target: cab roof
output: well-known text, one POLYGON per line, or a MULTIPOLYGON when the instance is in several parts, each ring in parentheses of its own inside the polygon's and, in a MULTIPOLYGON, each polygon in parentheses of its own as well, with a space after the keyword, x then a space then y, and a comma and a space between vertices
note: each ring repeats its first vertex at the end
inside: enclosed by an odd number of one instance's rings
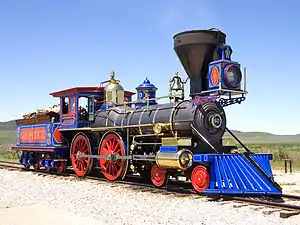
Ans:
MULTIPOLYGON (((50 93, 50 95, 52 95, 54 97, 71 96, 70 95, 78 94, 83 93, 81 94, 88 93, 93 93, 96 95, 98 95, 104 93, 104 87, 72 87, 74 88, 70 88, 54 92, 50 93)), ((124 91, 124 95, 129 96, 131 96, 135 94, 134 92, 126 91, 124 91)))

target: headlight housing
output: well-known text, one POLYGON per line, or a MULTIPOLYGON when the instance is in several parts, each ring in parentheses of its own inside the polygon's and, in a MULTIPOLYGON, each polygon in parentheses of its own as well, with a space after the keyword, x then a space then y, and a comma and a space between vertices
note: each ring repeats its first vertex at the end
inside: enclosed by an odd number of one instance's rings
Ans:
POLYGON ((232 64, 225 67, 224 72, 225 78, 224 76, 224 81, 227 86, 231 88, 235 88, 239 87, 240 84, 242 79, 242 74, 239 67, 236 65, 232 64))

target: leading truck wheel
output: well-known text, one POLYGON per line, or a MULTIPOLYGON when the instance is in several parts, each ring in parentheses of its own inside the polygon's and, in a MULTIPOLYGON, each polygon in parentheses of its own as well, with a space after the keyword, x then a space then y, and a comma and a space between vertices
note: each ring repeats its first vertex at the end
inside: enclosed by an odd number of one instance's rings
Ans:
POLYGON ((193 170, 191 175, 191 179, 192 185, 197 192, 203 192, 203 190, 207 189, 209 186, 210 181, 210 177, 208 172, 206 168, 207 167, 205 167, 201 165, 197 165, 193 170))
POLYGON ((105 156, 108 158, 100 158, 100 166, 103 174, 108 180, 113 181, 118 179, 122 177, 126 171, 125 169, 126 165, 126 160, 124 159, 119 159, 118 156, 125 156, 125 150, 123 142, 120 136, 115 133, 111 132, 104 136, 104 137, 100 143, 99 150, 99 155, 101 156, 105 156))
POLYGON ((92 165, 92 158, 86 157, 79 157, 78 158, 79 154, 91 155, 91 147, 90 142, 88 138, 85 134, 81 133, 78 133, 73 139, 71 146, 71 160, 73 169, 77 176, 81 177, 86 175, 91 171, 92 165))
POLYGON ((169 177, 167 173, 164 169, 160 167, 156 164, 155 163, 152 167, 151 172, 151 180, 153 184, 157 187, 162 187, 166 185, 168 181, 169 177))

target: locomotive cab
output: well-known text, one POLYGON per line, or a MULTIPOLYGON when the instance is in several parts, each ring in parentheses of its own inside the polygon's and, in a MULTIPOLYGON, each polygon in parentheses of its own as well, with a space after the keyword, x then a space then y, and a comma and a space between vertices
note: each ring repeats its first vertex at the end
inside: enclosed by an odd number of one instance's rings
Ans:
POLYGON ((73 88, 67 89, 52 93, 51 94, 52 96, 60 98, 60 118, 61 128, 76 128, 85 127, 89 127, 94 118, 94 111, 101 106, 104 99, 103 96, 103 88, 99 87, 75 87, 73 88))

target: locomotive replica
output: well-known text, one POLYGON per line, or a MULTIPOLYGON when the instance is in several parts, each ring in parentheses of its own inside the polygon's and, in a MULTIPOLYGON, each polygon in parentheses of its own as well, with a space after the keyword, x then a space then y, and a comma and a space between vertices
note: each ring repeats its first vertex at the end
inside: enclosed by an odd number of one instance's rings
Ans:
POLYGON ((49 171, 54 170, 58 173, 64 173, 67 167, 71 166, 76 174, 81 177, 86 176, 93 170, 99 170, 107 180, 112 181, 125 178, 128 174, 138 174, 143 178, 151 180, 156 187, 162 187, 166 185, 170 177, 184 177, 191 182, 196 191, 209 194, 270 194, 277 195, 281 194, 281 188, 274 180, 270 163, 272 154, 256 154, 250 151, 226 126, 226 115, 223 107, 236 103, 240 103, 245 100, 246 90, 246 71, 244 70, 244 86, 242 90, 242 75, 240 64, 231 60, 232 48, 226 44, 226 35, 220 31, 215 29, 186 31, 174 35, 174 49, 187 74, 190 81, 190 99, 185 100, 184 91, 184 86, 187 81, 182 81, 177 72, 170 80, 168 96, 156 97, 156 87, 146 78, 144 82, 136 88, 137 92, 137 100, 133 101, 132 96, 136 93, 124 90, 119 81, 115 79, 115 72, 111 72, 110 80, 103 82, 98 87, 76 87, 51 93, 52 96, 60 98, 59 112, 50 111, 43 115, 17 120, 17 144, 11 149, 22 152, 19 161, 26 169, 32 166, 36 170, 44 169, 49 171), (222 142, 225 131, 232 135, 245 149, 245 153, 240 153, 235 146, 224 146, 222 142), (161 104, 156 102, 164 97, 170 102, 161 104), (82 100, 86 101, 86 107, 79 105, 82 100))

